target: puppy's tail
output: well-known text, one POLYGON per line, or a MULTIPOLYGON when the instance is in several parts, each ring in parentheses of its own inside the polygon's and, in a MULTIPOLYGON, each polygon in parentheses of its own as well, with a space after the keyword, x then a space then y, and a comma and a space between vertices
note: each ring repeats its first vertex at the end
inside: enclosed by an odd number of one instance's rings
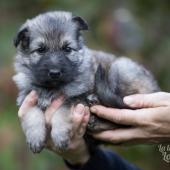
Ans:
POLYGON ((121 97, 121 93, 119 87, 119 77, 117 73, 115 73, 115 78, 114 87, 109 81, 109 69, 107 70, 102 67, 102 65, 99 65, 96 72, 95 77, 95 93, 96 93, 101 104, 108 107, 125 108, 129 108, 128 106, 123 103, 123 97, 121 97))

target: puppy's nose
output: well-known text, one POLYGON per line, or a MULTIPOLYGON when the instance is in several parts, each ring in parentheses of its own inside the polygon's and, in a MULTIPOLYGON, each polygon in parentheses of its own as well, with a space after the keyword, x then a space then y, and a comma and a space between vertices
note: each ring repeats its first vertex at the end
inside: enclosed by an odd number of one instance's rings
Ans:
POLYGON ((61 76, 61 71, 57 69, 53 69, 49 71, 49 77, 52 79, 59 79, 61 76))

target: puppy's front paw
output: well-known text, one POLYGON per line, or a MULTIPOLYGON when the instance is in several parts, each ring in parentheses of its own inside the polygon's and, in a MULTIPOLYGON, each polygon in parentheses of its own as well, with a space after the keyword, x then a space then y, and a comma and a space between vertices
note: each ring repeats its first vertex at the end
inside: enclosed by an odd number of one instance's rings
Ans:
POLYGON ((51 137, 54 144, 57 150, 62 151, 60 152, 67 150, 69 146, 71 138, 70 136, 71 136, 70 134, 72 127, 70 113, 70 108, 64 107, 62 107, 55 112, 51 120, 51 137))
POLYGON ((27 143, 30 149, 33 153, 40 153, 44 147, 45 145, 45 131, 44 127, 43 127, 39 125, 37 126, 32 126, 31 128, 27 129, 26 134, 25 132, 27 143))
POLYGON ((27 142, 30 148, 33 153, 40 153, 43 148, 45 144, 46 135, 45 120, 43 113, 39 108, 35 107, 31 109, 30 108, 29 112, 24 115, 21 121, 22 126, 24 133, 26 137, 27 142))
POLYGON ((51 133, 51 137, 55 146, 58 150, 63 151, 67 150, 68 147, 70 143, 70 138, 69 131, 63 130, 63 131, 58 129, 58 128, 53 127, 51 133))

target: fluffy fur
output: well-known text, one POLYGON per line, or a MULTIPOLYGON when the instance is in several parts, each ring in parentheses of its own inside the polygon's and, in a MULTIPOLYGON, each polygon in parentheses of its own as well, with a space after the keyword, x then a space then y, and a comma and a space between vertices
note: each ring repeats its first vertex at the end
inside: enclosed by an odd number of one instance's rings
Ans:
MULTIPOLYGON (((88 26, 85 20, 80 17, 74 16, 69 12, 56 11, 58 12, 50 12, 39 15, 32 19, 26 21, 21 27, 14 41, 17 51, 15 62, 16 75, 13 78, 19 89, 19 93, 17 101, 18 105, 20 106, 26 96, 31 90, 35 90, 38 95, 38 102, 36 107, 30 109, 29 113, 23 118, 22 125, 23 130, 26 136, 26 139, 30 147, 33 152, 40 152, 44 146, 46 140, 47 134, 44 117, 43 113, 53 100, 59 96, 64 95, 66 99, 64 104, 54 114, 52 121, 51 137, 56 147, 60 149, 66 149, 69 143, 70 136, 70 132, 72 128, 70 112, 70 107, 80 102, 88 105, 98 103, 108 106, 122 108, 128 107, 123 102, 123 97, 130 94, 139 93, 151 93, 159 90, 158 86, 153 77, 144 67, 125 57, 118 58, 113 55, 98 51, 91 50, 84 45, 83 39, 81 33, 82 30, 87 30, 88 26)), ((114 125, 108 122, 91 115, 87 130, 98 131, 106 129, 113 128, 114 125)))

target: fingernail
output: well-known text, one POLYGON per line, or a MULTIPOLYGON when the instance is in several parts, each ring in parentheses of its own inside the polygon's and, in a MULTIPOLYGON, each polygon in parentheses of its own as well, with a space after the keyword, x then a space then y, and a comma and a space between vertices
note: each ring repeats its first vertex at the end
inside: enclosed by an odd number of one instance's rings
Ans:
POLYGON ((97 108, 96 107, 92 107, 91 106, 90 111, 95 113, 96 111, 97 113, 97 108))
POLYGON ((78 104, 75 109, 75 113, 78 114, 82 114, 83 113, 85 108, 83 104, 78 104))
POLYGON ((32 96, 36 95, 36 91, 34 90, 32 90, 30 94, 32 96))
POLYGON ((126 98, 125 96, 123 100, 124 102, 124 103, 128 105, 132 105, 134 103, 134 99, 132 97, 128 96, 126 98))
POLYGON ((36 91, 34 89, 32 92, 31 90, 30 97, 33 99, 31 100, 36 100, 38 96, 37 95, 36 91))

